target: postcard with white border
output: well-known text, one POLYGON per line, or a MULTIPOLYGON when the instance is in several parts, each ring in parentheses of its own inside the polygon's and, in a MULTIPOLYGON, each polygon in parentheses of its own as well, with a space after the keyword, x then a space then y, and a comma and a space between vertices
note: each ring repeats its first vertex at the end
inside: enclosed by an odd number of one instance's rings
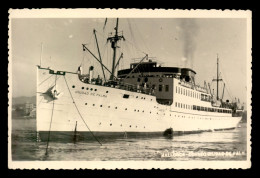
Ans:
POLYGON ((251 11, 221 10, 168 10, 160 9, 150 10, 128 9, 9 9, 8 41, 9 57, 8 74, 9 78, 8 139, 8 169, 153 169, 247 169, 251 167, 251 93, 252 85, 251 72, 252 22, 251 11))

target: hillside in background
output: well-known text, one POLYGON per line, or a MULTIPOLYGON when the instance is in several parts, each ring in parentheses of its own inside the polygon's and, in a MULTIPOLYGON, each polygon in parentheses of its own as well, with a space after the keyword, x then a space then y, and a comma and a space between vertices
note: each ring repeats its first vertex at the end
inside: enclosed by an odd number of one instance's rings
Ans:
POLYGON ((12 100, 12 105, 18 105, 28 103, 26 102, 36 104, 36 96, 27 97, 23 96, 21 97, 14 97, 12 100))

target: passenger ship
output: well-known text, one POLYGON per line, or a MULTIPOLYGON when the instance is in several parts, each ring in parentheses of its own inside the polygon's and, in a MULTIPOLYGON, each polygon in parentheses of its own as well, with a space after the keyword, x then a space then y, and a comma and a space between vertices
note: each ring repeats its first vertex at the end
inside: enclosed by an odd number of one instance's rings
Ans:
MULTIPOLYGON (((118 32, 118 19, 116 21, 115 33, 107 39, 111 44, 113 51, 113 62, 111 71, 102 63, 102 59, 94 54, 83 44, 83 50, 90 53, 93 57, 93 59, 98 61, 103 71, 105 70, 110 73, 110 79, 108 80, 93 77, 94 66, 90 66, 89 70, 87 74, 83 73, 80 66, 77 72, 59 71, 55 71, 49 68, 37 66, 37 131, 38 135, 41 140, 58 140, 64 138, 74 138, 77 136, 82 139, 87 140, 93 137, 98 138, 107 138, 111 136, 118 136, 122 138, 134 136, 157 136, 191 133, 198 133, 206 131, 212 131, 236 128, 241 118, 242 109, 238 109, 236 103, 224 102, 218 95, 218 90, 215 98, 207 84, 203 87, 196 85, 195 80, 196 71, 188 68, 172 67, 161 67, 156 61, 149 59, 148 54, 138 62, 131 63, 129 69, 119 70, 115 76, 115 70, 121 58, 121 55, 118 60, 116 54, 118 41, 124 39, 124 36, 118 32)), ((218 78, 214 80, 218 83, 221 80, 218 78)))

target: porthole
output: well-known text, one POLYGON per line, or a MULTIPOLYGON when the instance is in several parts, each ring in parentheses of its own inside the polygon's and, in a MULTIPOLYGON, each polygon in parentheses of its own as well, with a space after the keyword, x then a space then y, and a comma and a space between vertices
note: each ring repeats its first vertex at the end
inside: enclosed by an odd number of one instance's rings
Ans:
POLYGON ((136 111, 139 112, 139 110, 136 111))
POLYGON ((75 85, 73 85, 72 88, 75 88, 75 85))
POLYGON ((102 107, 102 105, 99 106, 102 107))
POLYGON ((144 112, 144 111, 145 110, 141 111, 144 112))
POLYGON ((110 106, 107 107, 110 108, 110 106))
POLYGON ((84 104, 87 105, 87 103, 84 104))
POLYGON ((143 99, 143 97, 140 98, 143 99))
POLYGON ((131 127, 131 126, 132 125, 128 126, 131 127))
POLYGON ((127 110, 127 108, 124 109, 127 110))
POLYGON ((135 97, 138 98, 138 96, 135 97))
POLYGON ((117 109, 117 107, 114 108, 117 109))
POLYGON ((92 105, 95 106, 95 104, 92 105))
POLYGON ((81 88, 84 89, 84 87, 81 88))
POLYGON ((87 86, 86 90, 90 89, 88 88, 87 86))
POLYGON ((105 92, 108 93, 108 91, 105 92))
POLYGON ((94 89, 94 91, 97 91, 97 89, 94 89))
POLYGON ((94 88, 90 88, 91 92, 93 89, 94 88))
POLYGON ((112 123, 110 123, 110 126, 112 126, 112 123))

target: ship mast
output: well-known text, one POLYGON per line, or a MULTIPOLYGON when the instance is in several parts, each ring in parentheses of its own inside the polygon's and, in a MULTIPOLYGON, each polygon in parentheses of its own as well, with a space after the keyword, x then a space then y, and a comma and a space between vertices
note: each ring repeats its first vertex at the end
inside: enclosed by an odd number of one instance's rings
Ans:
POLYGON ((218 79, 219 71, 219 59, 217 54, 217 101, 219 99, 218 94, 218 85, 219 77, 218 79))
POLYGON ((219 81, 221 81, 223 80, 219 78, 219 62, 218 53, 217 55, 217 79, 213 79, 212 81, 216 81, 217 83, 217 93, 216 91, 217 94, 216 99, 219 100, 219 91, 218 93, 219 89, 219 81))
POLYGON ((115 31, 115 35, 111 37, 109 37, 108 36, 107 41, 110 41, 111 43, 111 47, 113 50, 113 55, 112 70, 111 70, 112 72, 111 73, 110 80, 113 80, 114 78, 115 73, 115 69, 116 53, 117 45, 117 41, 121 40, 122 38, 124 39, 123 35, 118 35, 118 26, 119 20, 117 17, 115 31))

